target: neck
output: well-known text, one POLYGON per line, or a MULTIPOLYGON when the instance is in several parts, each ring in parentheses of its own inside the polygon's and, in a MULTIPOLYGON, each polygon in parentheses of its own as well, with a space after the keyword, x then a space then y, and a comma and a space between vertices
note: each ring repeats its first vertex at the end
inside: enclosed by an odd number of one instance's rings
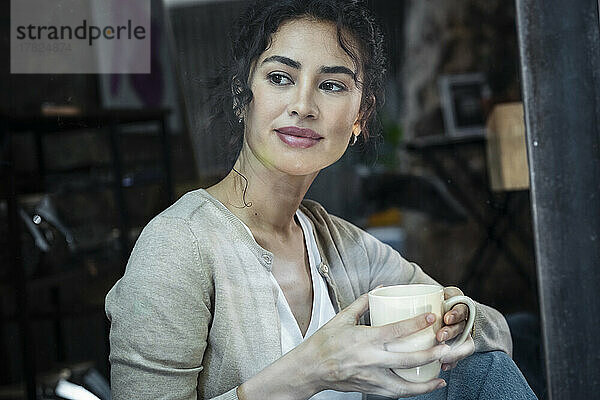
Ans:
POLYGON ((219 200, 235 215, 239 218, 252 230, 255 235, 273 235, 285 237, 291 234, 296 225, 294 218, 295 213, 318 172, 304 176, 293 176, 266 167, 260 163, 245 163, 244 148, 233 168, 225 178, 215 185, 206 190, 219 200))

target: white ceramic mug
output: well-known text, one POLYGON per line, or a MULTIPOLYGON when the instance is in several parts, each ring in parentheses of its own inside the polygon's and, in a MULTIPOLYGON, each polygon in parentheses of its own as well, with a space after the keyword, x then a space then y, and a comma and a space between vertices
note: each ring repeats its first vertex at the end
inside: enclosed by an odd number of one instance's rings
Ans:
MULTIPOLYGON (((404 338, 394 340, 394 351, 401 352, 411 352, 429 349, 437 344, 436 334, 442 326, 442 316, 455 305, 461 303, 469 306, 469 313, 464 332, 455 341, 452 345, 457 346, 463 343, 467 338, 473 326, 476 310, 474 302, 467 296, 456 296, 444 301, 444 288, 436 285, 419 284, 389 286, 375 289, 368 293, 371 324, 373 326, 380 326, 399 321, 408 319, 424 313, 432 313, 436 315, 436 322, 429 327, 404 338)), ((441 364, 438 360, 419 367, 407 369, 393 369, 395 373, 407 381, 416 382, 425 382, 435 378, 439 375, 441 364)))

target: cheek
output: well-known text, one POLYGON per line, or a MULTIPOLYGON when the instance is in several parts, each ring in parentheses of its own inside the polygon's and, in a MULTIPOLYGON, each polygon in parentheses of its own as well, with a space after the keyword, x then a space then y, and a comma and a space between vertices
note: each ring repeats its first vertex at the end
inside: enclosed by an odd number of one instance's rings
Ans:
POLYGON ((352 103, 350 104, 346 103, 337 107, 335 114, 334 112, 335 118, 333 122, 334 126, 336 135, 341 136, 350 136, 352 129, 353 125, 358 114, 358 106, 356 106, 352 103))
POLYGON ((281 113, 281 110, 283 102, 280 96, 276 96, 272 93, 259 86, 260 87, 253 88, 253 98, 249 108, 250 113, 249 116, 250 121, 261 124, 270 123, 273 118, 281 113))

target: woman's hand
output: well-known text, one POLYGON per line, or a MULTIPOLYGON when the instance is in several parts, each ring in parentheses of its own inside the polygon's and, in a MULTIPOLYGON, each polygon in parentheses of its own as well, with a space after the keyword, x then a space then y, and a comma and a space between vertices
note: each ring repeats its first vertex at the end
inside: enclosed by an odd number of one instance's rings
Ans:
MULTIPOLYGON (((444 326, 437 332, 437 339, 440 343, 444 343, 459 336, 464 331, 469 314, 469 310, 467 306, 463 304, 456 304, 453 308, 446 313, 443 317, 444 326)), ((442 370, 447 371, 455 367, 459 361, 473 354, 474 350, 474 343, 472 337, 469 335, 464 343, 456 347, 451 347, 451 350, 441 359, 442 365, 442 370)), ((458 287, 446 287, 444 290, 444 296, 446 300, 452 297, 465 295, 458 287)))
POLYGON ((331 389, 344 392, 359 392, 395 398, 413 396, 433 391, 446 385, 443 379, 436 378, 424 383, 416 383, 408 382, 392 372, 391 368, 410 368, 427 364, 442 358, 450 348, 443 343, 426 350, 407 353, 393 352, 394 342, 431 325, 435 322, 435 315, 430 313, 418 316, 411 319, 377 327, 358 325, 358 321, 368 308, 368 296, 364 294, 343 310, 305 341, 263 370, 258 374, 238 387, 238 397, 242 400, 264 398, 293 399, 305 399, 323 390, 331 389))
POLYGON ((373 327, 357 325, 360 318, 368 308, 368 298, 366 294, 359 298, 320 329, 309 339, 299 346, 298 350, 308 355, 307 365, 311 365, 315 372, 317 391, 328 389, 376 394, 394 398, 412 396, 430 392, 446 385, 442 379, 436 379, 423 383, 414 383, 406 381, 392 372, 390 368, 409 368, 424 365, 441 358, 450 349, 445 345, 439 345, 427 350, 408 353, 401 353, 390 351, 396 340, 426 328, 435 322, 435 314, 424 314, 408 320, 377 327, 373 327))

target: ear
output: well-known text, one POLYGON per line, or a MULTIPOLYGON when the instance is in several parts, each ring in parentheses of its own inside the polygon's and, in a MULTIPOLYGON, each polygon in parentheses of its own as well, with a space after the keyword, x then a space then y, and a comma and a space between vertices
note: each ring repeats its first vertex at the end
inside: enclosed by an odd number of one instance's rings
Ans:
POLYGON ((353 135, 358 136, 361 134, 363 125, 359 115, 355 121, 352 127, 352 133, 353 135))
POLYGON ((373 112, 375 108, 375 104, 376 100, 374 95, 371 95, 369 99, 366 102, 364 108, 361 104, 361 109, 353 125, 352 129, 352 133, 357 136, 360 135, 367 121, 373 112))

